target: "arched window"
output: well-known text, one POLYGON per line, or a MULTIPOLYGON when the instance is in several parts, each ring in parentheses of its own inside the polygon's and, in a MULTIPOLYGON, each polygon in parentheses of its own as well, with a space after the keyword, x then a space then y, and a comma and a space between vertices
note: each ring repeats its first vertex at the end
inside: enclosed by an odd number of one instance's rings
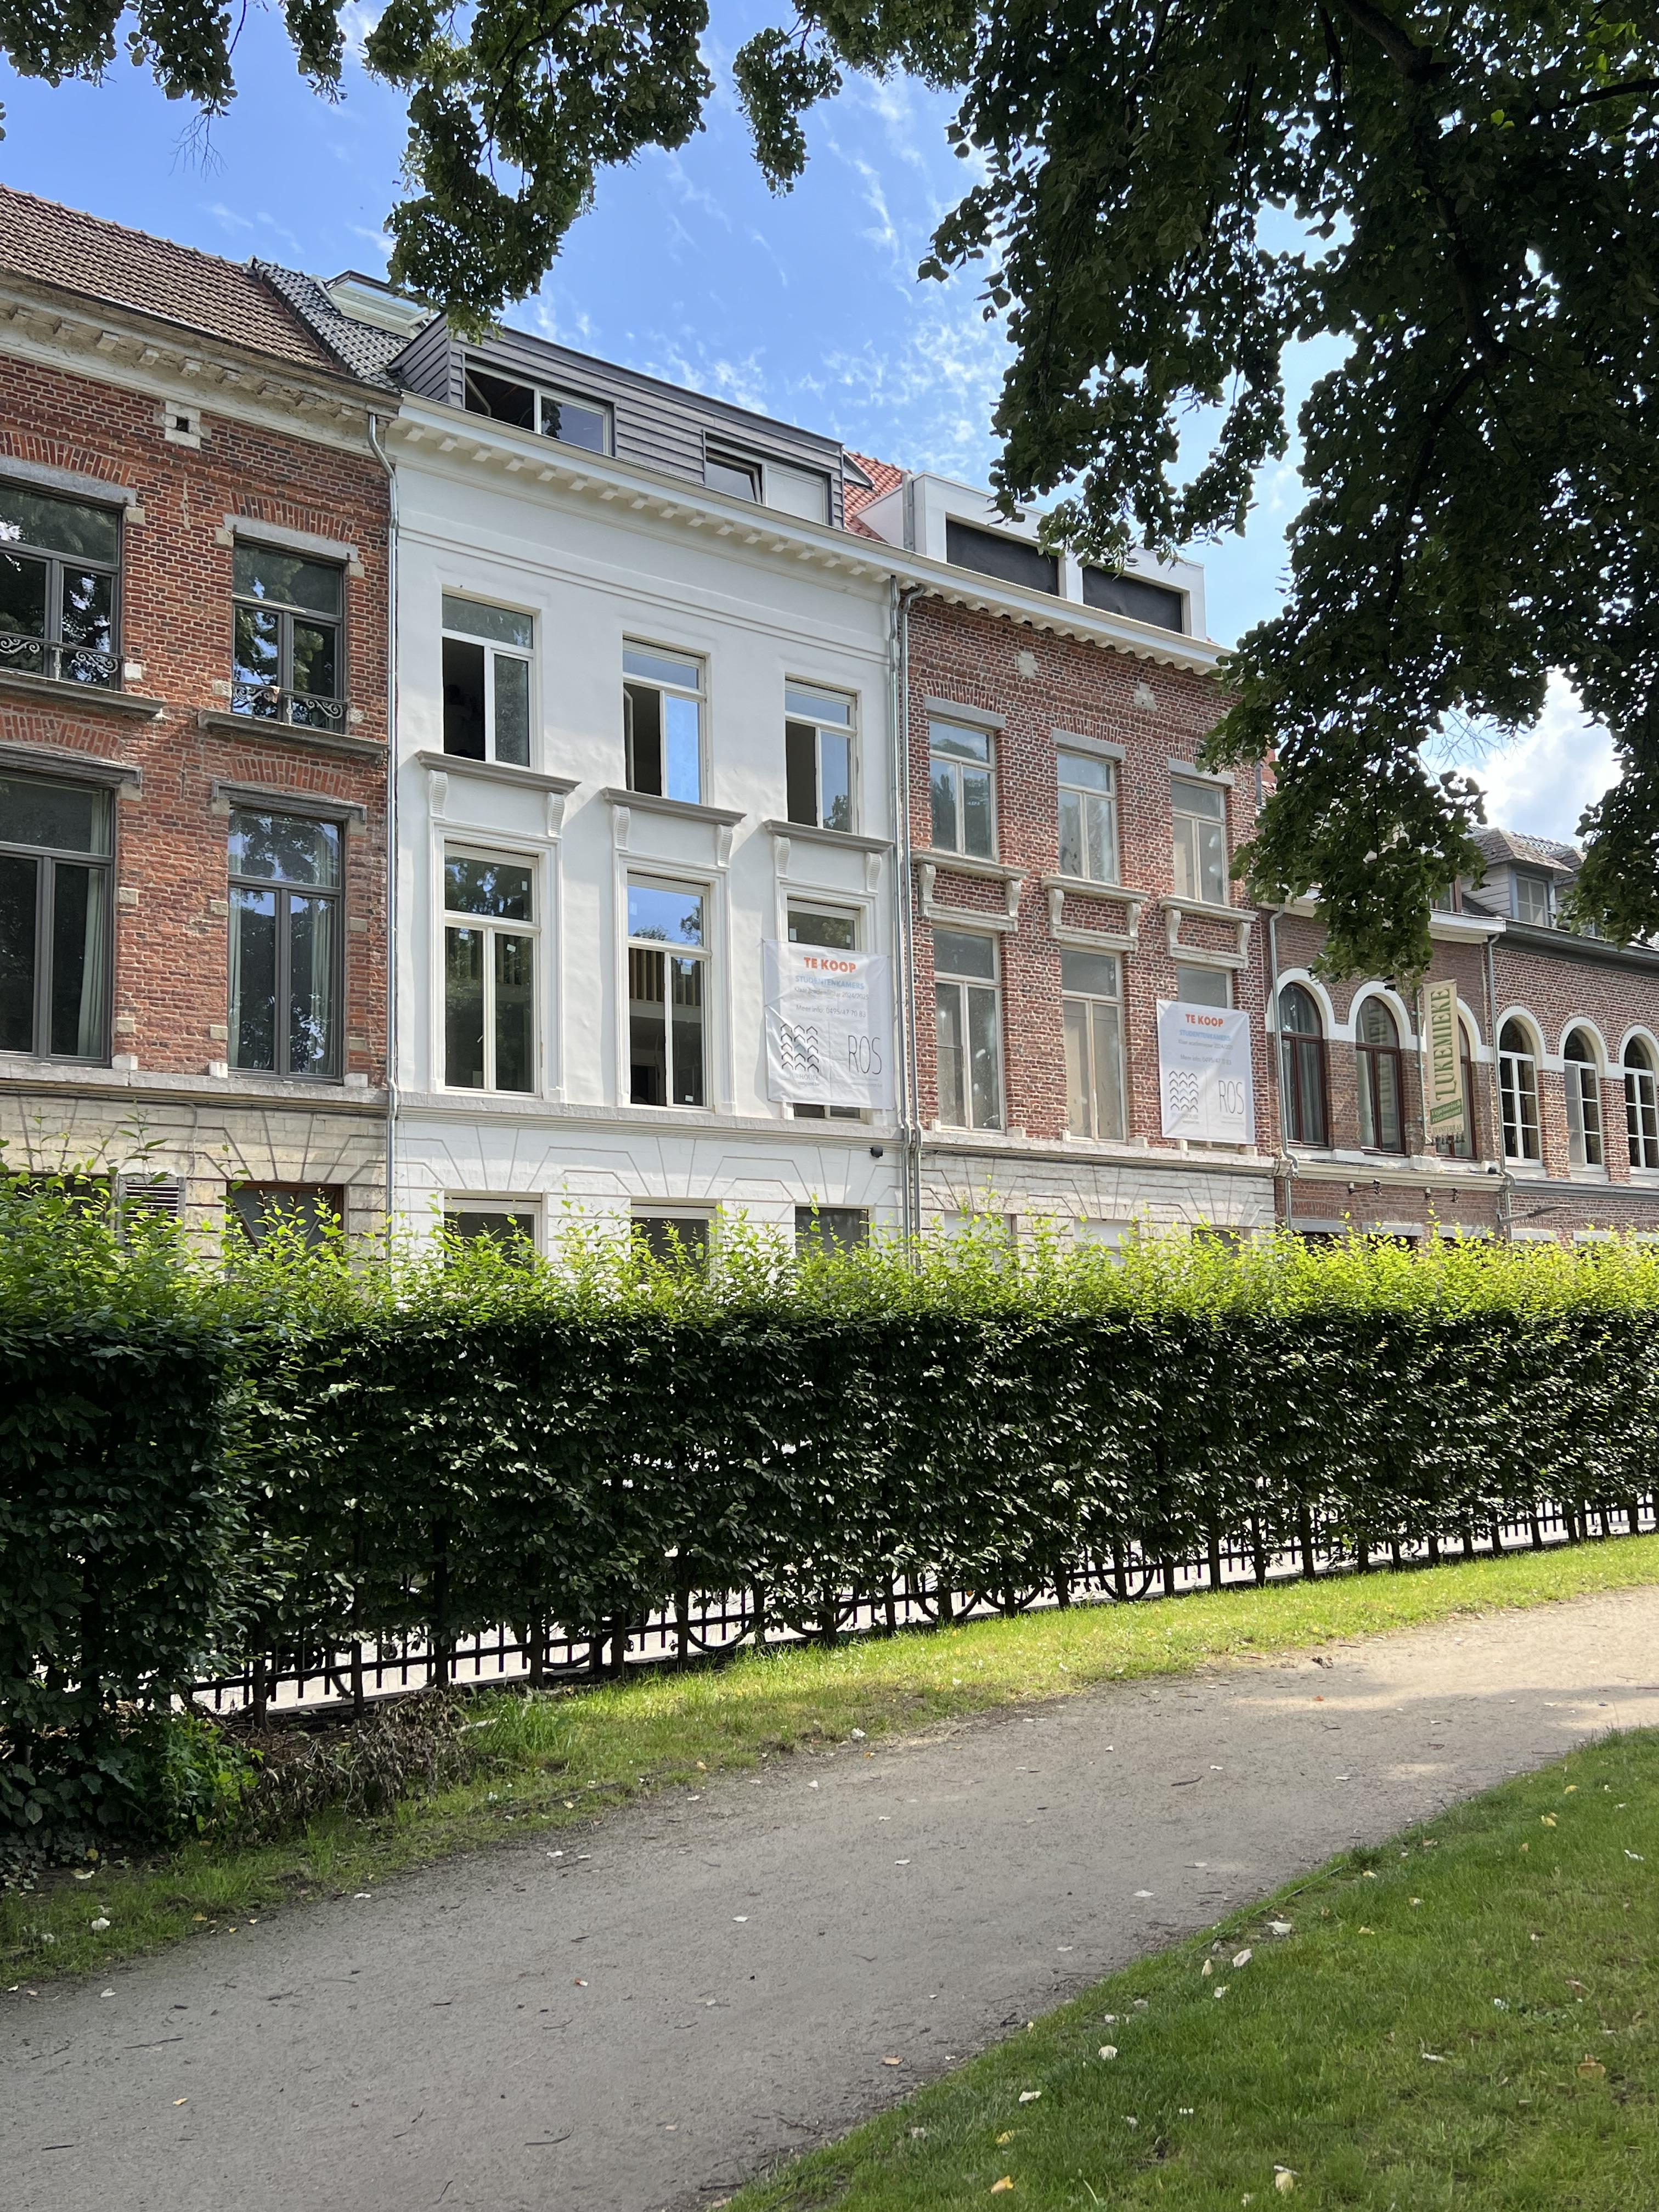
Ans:
POLYGON ((1477 1156, 1476 1138, 1477 1126, 1472 1059, 1468 1030, 1461 1019, 1458 1024, 1462 1092, 1464 1111, 1464 1127, 1462 1134, 1453 1137, 1438 1137, 1434 1139, 1436 1151, 1443 1158, 1472 1159, 1477 1156))
POLYGON ((1659 1087, 1650 1048, 1639 1040, 1632 1040, 1625 1050, 1625 1077, 1629 1159, 1632 1167, 1659 1168, 1659 1087))
POLYGON ((1290 1142, 1323 1147, 1328 1143, 1325 1042, 1318 1007, 1310 993, 1300 984, 1287 984, 1279 994, 1279 1012, 1282 1102, 1285 1136, 1290 1142))
POLYGON ((1403 1060, 1395 1016, 1383 1000, 1375 997, 1366 1000, 1360 1012, 1355 1036, 1361 1142, 1368 1149, 1400 1152, 1405 1149, 1403 1119, 1403 1060))
POLYGON ((1512 1018, 1503 1026, 1498 1041, 1498 1073, 1504 1154, 1507 1159, 1535 1162, 1540 1158, 1536 1063, 1528 1034, 1520 1022, 1512 1018))
POLYGON ((1571 1164, 1577 1166, 1599 1167, 1604 1164, 1600 1068, 1593 1042, 1586 1031, 1576 1029, 1567 1038, 1564 1048, 1565 1101, 1571 1164))

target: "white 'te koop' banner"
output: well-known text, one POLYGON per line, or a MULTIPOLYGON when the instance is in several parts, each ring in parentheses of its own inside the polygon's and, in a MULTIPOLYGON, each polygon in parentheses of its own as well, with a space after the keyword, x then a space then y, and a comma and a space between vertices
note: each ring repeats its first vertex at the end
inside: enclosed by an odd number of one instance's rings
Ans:
POLYGON ((1179 1001, 1158 1001, 1158 1021, 1163 1135, 1197 1141, 1249 1145, 1255 1141, 1252 1057, 1248 1012, 1179 1001))
POLYGON ((769 940, 765 943, 766 982, 765 1021, 769 1095, 777 1101, 878 1109, 891 1109, 895 1101, 890 962, 887 956, 769 940))

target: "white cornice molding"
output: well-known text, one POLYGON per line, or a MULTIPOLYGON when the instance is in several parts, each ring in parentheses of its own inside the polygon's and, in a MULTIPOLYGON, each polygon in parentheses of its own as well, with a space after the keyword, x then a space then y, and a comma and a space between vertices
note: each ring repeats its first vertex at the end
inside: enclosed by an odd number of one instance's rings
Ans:
POLYGON ((1214 675, 1225 648, 1211 640, 1191 638, 986 577, 839 529, 796 520, 636 465, 571 448, 483 417, 408 395, 386 428, 392 444, 466 476, 483 472, 544 486, 725 540, 779 562, 809 566, 853 582, 896 582, 945 602, 1201 676, 1214 675))

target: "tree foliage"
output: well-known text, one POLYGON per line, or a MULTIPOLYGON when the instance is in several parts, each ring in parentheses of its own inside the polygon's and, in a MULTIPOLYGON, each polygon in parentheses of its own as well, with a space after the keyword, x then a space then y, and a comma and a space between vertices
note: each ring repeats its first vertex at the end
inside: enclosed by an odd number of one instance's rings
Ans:
MULTIPOLYGON (((1010 503, 1061 492, 1052 535, 1109 562, 1137 539, 1163 551, 1243 526, 1261 471, 1289 451, 1283 364, 1289 346, 1323 339, 1337 355, 1300 416, 1307 502, 1292 526, 1285 608, 1242 641, 1217 760, 1273 759, 1276 785, 1247 861, 1256 892, 1275 900, 1320 887, 1334 963, 1407 975, 1425 963, 1430 899, 1455 873, 1478 872, 1474 785, 1425 766, 1423 747, 1466 720, 1528 726, 1556 668, 1613 735, 1622 779, 1589 816, 1580 912, 1620 938, 1659 930, 1659 445, 1654 434, 1659 20, 1565 0, 802 0, 794 16, 749 39, 733 68, 764 174, 786 188, 805 162, 805 112, 854 70, 903 70, 962 94, 953 137, 981 173, 938 230, 925 274, 984 263, 987 313, 1005 314, 1014 351, 997 415, 999 489, 1010 503)), ((392 273, 473 329, 540 282, 605 167, 690 139, 711 94, 705 0, 481 0, 459 12, 431 0, 392 0, 366 41, 367 66, 409 98, 408 193, 392 214, 392 273)), ((98 77, 114 58, 118 30, 169 93, 217 114, 233 96, 231 11, 197 0, 44 9, 0 0, 0 49, 25 75, 98 77)), ((300 68, 327 94, 341 83, 340 0, 284 0, 300 68)))

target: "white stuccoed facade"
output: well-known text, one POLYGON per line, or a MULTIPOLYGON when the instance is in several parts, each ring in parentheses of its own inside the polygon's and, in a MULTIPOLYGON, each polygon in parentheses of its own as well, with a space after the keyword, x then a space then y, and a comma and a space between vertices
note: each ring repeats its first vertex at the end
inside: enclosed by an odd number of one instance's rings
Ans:
MULTIPOLYGON (((860 951, 896 951, 890 577, 843 536, 432 402, 406 398, 386 440, 397 496, 395 1198, 398 1225, 418 1234, 469 1206, 532 1216, 544 1245, 569 1212, 615 1224, 655 1208, 737 1212, 793 1234, 798 1206, 865 1208, 874 1230, 901 1226, 902 1163, 898 1109, 853 1120, 801 1120, 767 1094, 762 946, 785 935, 791 898, 855 917, 860 951), (533 921, 533 1069, 528 1091, 461 1087, 446 1079, 444 882, 448 855, 529 869, 533 921), (704 1097, 702 1107, 631 1103, 627 927, 629 878, 704 895, 704 1097), (445 593, 532 618, 528 766, 445 756, 442 611, 445 593), (694 805, 627 792, 623 688, 624 642, 700 662, 704 675, 700 802, 694 805), (805 685, 850 697, 855 720, 854 832, 800 830, 786 824, 785 685, 805 685)), ((898 1063, 896 1007, 888 1042, 898 1063)))

